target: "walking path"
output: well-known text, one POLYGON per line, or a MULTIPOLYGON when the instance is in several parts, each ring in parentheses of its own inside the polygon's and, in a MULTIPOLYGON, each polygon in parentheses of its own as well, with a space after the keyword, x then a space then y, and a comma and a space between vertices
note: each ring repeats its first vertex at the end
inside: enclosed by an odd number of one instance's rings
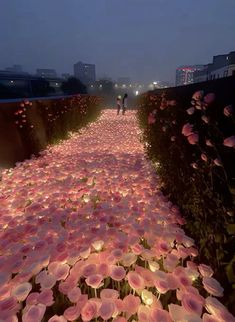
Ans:
POLYGON ((203 321, 207 322, 220 321, 234 321, 234 319, 214 296, 222 296, 223 290, 219 283, 211 277, 213 273, 210 267, 202 264, 198 266, 193 261, 197 254, 193 240, 186 236, 181 226, 184 222, 176 207, 166 200, 159 189, 160 183, 151 165, 145 158, 143 146, 139 140, 140 133, 136 123, 134 112, 129 112, 124 116, 116 116, 116 111, 106 110, 98 121, 83 129, 80 134, 73 134, 70 139, 47 149, 40 157, 18 164, 14 169, 4 172, 0 188, 0 321, 18 321, 16 315, 23 318, 23 322, 48 321, 52 322, 63 321, 127 321, 203 321))

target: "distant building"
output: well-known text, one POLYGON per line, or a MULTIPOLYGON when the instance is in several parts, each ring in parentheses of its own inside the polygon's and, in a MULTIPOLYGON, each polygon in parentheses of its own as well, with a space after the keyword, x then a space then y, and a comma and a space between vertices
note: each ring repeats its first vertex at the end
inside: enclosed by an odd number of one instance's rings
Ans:
POLYGON ((95 83, 96 79, 96 73, 95 64, 90 64, 81 62, 77 62, 79 63, 74 64, 74 76, 80 80, 83 84, 87 85, 95 83))
POLYGON ((203 65, 185 65, 187 66, 182 66, 177 68, 176 73, 176 86, 180 86, 189 84, 194 83, 194 78, 195 72, 197 72, 202 70, 206 67, 203 65))
POLYGON ((36 70, 36 74, 38 77, 47 78, 56 78, 57 76, 57 74, 55 70, 53 69, 38 69, 36 70))
POLYGON ((204 65, 204 69, 195 73, 194 82, 201 82, 230 76, 235 75, 235 51, 234 51, 227 54, 213 56, 213 62, 206 65, 204 65))
POLYGON ((5 68, 5 71, 12 73, 14 73, 19 74, 24 73, 21 65, 12 65, 14 66, 5 68))

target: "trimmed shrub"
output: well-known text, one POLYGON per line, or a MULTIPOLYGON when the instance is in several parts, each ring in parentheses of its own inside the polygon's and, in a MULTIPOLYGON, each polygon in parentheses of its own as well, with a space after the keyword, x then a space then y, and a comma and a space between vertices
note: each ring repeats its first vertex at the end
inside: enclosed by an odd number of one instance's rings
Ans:
POLYGON ((100 110, 100 99, 94 96, 82 95, 77 95, 56 99, 41 99, 27 100, 5 103, 0 103, 0 165, 3 167, 13 166, 18 161, 22 161, 26 158, 29 158, 32 154, 37 155, 41 150, 45 149, 47 145, 55 143, 59 140, 67 138, 69 131, 76 131, 83 127, 90 122, 95 120, 99 114, 100 110))
POLYGON ((200 261, 205 261, 215 268, 217 277, 227 287, 225 302, 234 304, 235 272, 235 257, 234 253, 235 245, 234 233, 235 233, 234 215, 233 211, 234 207, 235 155, 235 121, 234 117, 235 99, 234 87, 235 83, 235 76, 225 79, 186 86, 153 91, 143 95, 140 98, 138 114, 139 122, 142 129, 142 138, 146 147, 146 153, 153 163, 162 180, 162 190, 172 201, 178 205, 186 220, 185 229, 197 241, 200 252, 200 261))

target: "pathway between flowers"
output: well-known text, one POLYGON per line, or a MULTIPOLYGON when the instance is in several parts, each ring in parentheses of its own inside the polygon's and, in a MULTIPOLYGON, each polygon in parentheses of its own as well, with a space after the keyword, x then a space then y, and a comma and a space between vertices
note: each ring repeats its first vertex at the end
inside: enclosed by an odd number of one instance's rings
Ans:
POLYGON ((9 171, 4 171, 1 184, 0 215, 1 238, 0 243, 0 321, 21 321, 25 322, 50 321, 114 321, 118 322, 133 321, 189 321, 194 322, 235 321, 226 309, 216 298, 223 295, 223 289, 217 281, 211 277, 213 273, 212 269, 204 264, 196 265, 193 260, 197 255, 193 240, 186 236, 181 226, 183 221, 176 207, 166 200, 159 190, 159 182, 150 163, 145 159, 143 146, 139 141, 140 133, 137 126, 134 112, 128 112, 126 116, 116 116, 115 111, 107 110, 102 115, 99 121, 82 130, 81 134, 73 134, 70 139, 43 152, 39 158, 25 161, 9 171))

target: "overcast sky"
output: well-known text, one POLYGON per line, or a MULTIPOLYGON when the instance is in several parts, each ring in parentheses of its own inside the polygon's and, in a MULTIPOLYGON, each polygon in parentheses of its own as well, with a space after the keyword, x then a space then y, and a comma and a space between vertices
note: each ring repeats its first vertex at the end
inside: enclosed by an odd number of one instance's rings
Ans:
POLYGON ((235 0, 0 0, 0 70, 13 64, 21 64, 26 71, 34 72, 36 68, 55 68, 58 73, 65 72, 73 73, 73 64, 80 60, 86 62, 95 63, 98 76, 109 76, 113 78, 128 76, 133 80, 146 81, 163 80, 175 81, 175 67, 186 64, 205 64, 211 61, 214 55, 235 51, 235 0))

